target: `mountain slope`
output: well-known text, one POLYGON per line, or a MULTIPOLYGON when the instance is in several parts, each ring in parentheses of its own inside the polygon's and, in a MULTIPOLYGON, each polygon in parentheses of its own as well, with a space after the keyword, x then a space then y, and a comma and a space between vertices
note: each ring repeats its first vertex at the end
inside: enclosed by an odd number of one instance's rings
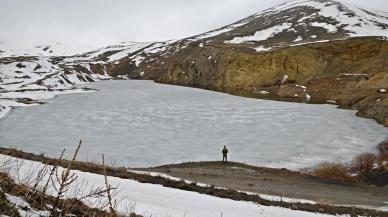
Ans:
MULTIPOLYGON (((372 10, 365 10, 352 5, 347 5, 331 0, 298 0, 287 2, 250 16, 227 26, 205 33, 195 36, 172 42, 162 45, 163 51, 149 57, 143 56, 146 67, 159 67, 159 64, 155 64, 152 60, 156 58, 160 62, 165 63, 168 58, 174 56, 180 56, 184 53, 190 53, 192 49, 204 49, 204 47, 239 50, 245 53, 260 53, 309 44, 337 41, 360 37, 372 37, 380 40, 387 41, 388 33, 388 13, 372 10)), ((138 66, 142 62, 140 61, 135 65, 139 68, 138 73, 148 70, 138 66)))
POLYGON ((377 11, 368 11, 352 5, 345 5, 336 1, 326 0, 297 0, 287 2, 253 15, 228 26, 188 39, 191 40, 206 39, 203 41, 211 41, 219 43, 240 44, 247 44, 269 46, 283 47, 298 44, 305 42, 315 42, 323 40, 329 40, 342 39, 351 37, 370 36, 388 36, 388 14, 377 11))

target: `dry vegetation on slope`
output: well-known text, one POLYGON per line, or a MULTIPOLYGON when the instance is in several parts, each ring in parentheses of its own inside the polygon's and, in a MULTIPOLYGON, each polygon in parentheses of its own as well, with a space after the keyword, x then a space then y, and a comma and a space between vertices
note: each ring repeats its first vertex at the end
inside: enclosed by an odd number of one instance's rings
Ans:
MULTIPOLYGON (((26 174, 20 169, 23 163, 23 159, 6 159, 0 163, 0 214, 13 217, 26 216, 45 216, 49 217, 70 216, 82 216, 86 217, 91 216, 124 217, 142 217, 135 214, 132 208, 128 208, 128 213, 120 213, 115 210, 118 204, 114 197, 114 192, 115 188, 110 185, 105 171, 104 156, 101 167, 105 180, 105 187, 90 187, 90 189, 84 189, 87 185, 77 182, 78 176, 73 172, 74 166, 78 152, 81 146, 80 142, 71 160, 66 161, 62 166, 45 164, 41 167, 26 174)), ((58 159, 52 159, 52 162, 57 161, 61 161, 65 150, 58 159)))

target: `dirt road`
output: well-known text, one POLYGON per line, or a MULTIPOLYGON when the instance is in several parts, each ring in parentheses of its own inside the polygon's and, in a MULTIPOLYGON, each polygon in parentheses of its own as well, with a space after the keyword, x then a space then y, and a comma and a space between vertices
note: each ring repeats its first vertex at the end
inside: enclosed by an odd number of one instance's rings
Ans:
POLYGON ((221 162, 197 162, 195 163, 188 163, 173 165, 169 165, 152 168, 143 168, 140 170, 164 173, 168 175, 197 182, 216 186, 244 191, 302 199, 312 200, 320 203, 340 205, 359 205, 364 206, 385 207, 388 211, 388 188, 375 187, 362 184, 327 180, 282 169, 276 169, 256 167, 237 163, 232 163, 224 164, 221 162))

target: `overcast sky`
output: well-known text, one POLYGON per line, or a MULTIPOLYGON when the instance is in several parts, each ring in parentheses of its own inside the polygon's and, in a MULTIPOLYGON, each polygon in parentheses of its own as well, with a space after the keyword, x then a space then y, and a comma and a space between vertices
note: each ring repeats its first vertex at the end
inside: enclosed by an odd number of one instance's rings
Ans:
MULTIPOLYGON (((61 42, 67 44, 80 44, 98 47, 125 41, 158 41, 185 37, 197 34, 229 24, 244 17, 285 1, 286 0, 0 0, 0 42, 12 44, 19 46, 30 46, 35 44, 61 42)), ((365 7, 388 11, 388 0, 341 0, 365 7)))

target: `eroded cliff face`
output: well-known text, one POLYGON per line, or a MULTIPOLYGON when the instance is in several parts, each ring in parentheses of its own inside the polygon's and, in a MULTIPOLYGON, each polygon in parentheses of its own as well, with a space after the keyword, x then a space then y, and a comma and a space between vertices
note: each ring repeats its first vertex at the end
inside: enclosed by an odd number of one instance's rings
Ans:
POLYGON ((384 93, 388 88, 388 42, 377 38, 356 38, 351 39, 302 45, 293 47, 283 48, 268 52, 258 53, 252 49, 242 47, 213 44, 209 43, 203 47, 193 44, 169 57, 164 58, 162 64, 150 61, 149 63, 142 64, 138 70, 145 71, 144 79, 153 79, 158 82, 197 87, 253 97, 292 101, 319 103, 336 103, 341 107, 359 110, 358 115, 373 118, 388 127, 388 93, 384 93))

